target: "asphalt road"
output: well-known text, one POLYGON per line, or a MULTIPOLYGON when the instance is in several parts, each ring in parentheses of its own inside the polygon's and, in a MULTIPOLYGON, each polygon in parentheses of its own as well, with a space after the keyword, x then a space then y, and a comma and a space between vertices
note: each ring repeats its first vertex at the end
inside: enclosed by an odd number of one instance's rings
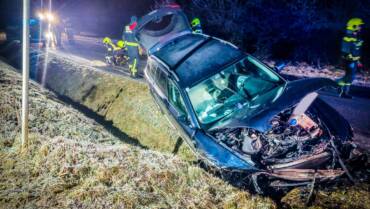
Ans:
POLYGON ((370 100, 361 98, 345 99, 330 95, 323 92, 322 96, 326 102, 332 106, 349 121, 354 131, 354 139, 361 147, 366 149, 366 150, 370 151, 370 100))
MULTIPOLYGON (((102 43, 102 38, 87 37, 81 36, 75 36, 75 44, 71 45, 67 41, 63 40, 63 48, 59 49, 51 49, 47 52, 68 60, 76 64, 91 68, 95 70, 100 70, 112 73, 121 76, 129 77, 127 69, 119 67, 114 67, 108 66, 104 63, 105 49, 104 45, 102 43)), ((358 142, 359 146, 364 148, 370 151, 370 101, 369 97, 348 99, 339 98, 336 93, 324 91, 320 93, 322 98, 332 106, 349 121, 354 131, 354 139, 358 142)), ((38 46, 33 46, 33 50, 39 51, 39 54, 45 53, 45 51, 40 52, 37 47, 38 46)), ((144 79, 136 79, 140 82, 144 82, 144 79)), ((145 63, 141 63, 141 67, 145 65, 145 63)))
MULTIPOLYGON (((61 48, 40 49, 40 46, 36 45, 32 45, 32 51, 36 52, 37 56, 45 56, 45 54, 51 54, 72 62, 79 65, 92 69, 92 70, 109 72, 118 76, 123 76, 135 80, 139 82, 144 82, 143 78, 131 78, 127 65, 122 67, 118 66, 110 66, 106 64, 104 60, 106 51, 106 49, 102 42, 102 38, 87 37, 79 36, 75 36, 75 44, 69 44, 67 40, 63 39, 63 43, 61 48)), ((145 65, 144 61, 139 62, 139 67, 143 68, 145 65)), ((139 69, 139 74, 141 73, 139 69)))

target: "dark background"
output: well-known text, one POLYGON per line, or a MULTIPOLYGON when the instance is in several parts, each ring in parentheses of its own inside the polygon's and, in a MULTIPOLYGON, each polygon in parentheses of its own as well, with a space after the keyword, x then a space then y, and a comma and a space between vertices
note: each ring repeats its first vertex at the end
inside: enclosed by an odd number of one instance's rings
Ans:
MULTIPOLYGON (((361 17, 366 23, 361 37, 365 40, 362 59, 367 68, 370 64, 370 34, 369 30, 370 20, 370 0, 250 0, 246 1, 238 0, 219 0, 215 1, 203 0, 178 0, 177 2, 183 7, 189 17, 200 17, 205 34, 213 35, 232 42, 248 52, 256 55, 261 58, 272 58, 276 60, 303 61, 316 65, 331 64, 338 65, 340 56, 340 43, 345 30, 346 23, 350 17, 361 17)), ((78 31, 97 36, 110 36, 114 38, 119 38, 131 15, 142 16, 158 6, 162 1, 144 0, 53 0, 53 7, 61 16, 70 18, 74 26, 78 31)), ((7 30, 18 27, 16 30, 20 31, 21 10, 22 0, 0 0, 0 30, 7 30)), ((40 6, 40 0, 32 0, 32 15, 40 6)), ((43 0, 46 4, 48 0, 43 0)))

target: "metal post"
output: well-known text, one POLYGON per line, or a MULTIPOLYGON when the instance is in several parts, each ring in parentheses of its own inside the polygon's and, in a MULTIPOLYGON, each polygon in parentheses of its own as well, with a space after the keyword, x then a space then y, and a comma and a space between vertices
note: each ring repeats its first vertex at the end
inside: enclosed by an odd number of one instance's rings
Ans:
POLYGON ((28 105, 28 93, 29 71, 29 19, 30 5, 30 1, 28 0, 23 0, 23 23, 22 46, 22 79, 23 77, 22 84, 22 142, 21 140, 22 146, 22 150, 23 150, 27 147, 28 143, 28 116, 29 112, 28 105))

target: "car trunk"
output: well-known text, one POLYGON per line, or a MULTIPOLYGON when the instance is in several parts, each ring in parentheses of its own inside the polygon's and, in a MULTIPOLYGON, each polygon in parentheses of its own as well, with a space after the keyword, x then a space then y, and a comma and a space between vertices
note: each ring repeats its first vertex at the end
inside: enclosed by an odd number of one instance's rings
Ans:
POLYGON ((154 46, 158 44, 166 42, 171 39, 180 35, 191 33, 192 31, 187 18, 180 8, 176 7, 165 7, 154 11, 143 17, 139 20, 138 25, 134 32, 136 38, 139 43, 150 53, 154 46))

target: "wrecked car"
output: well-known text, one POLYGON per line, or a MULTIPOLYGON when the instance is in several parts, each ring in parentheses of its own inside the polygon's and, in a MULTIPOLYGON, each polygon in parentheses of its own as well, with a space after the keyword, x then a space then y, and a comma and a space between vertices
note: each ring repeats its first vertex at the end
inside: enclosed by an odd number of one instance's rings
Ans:
POLYGON ((345 174, 352 178, 344 163, 353 153, 352 130, 348 122, 335 110, 320 98, 318 90, 326 86, 337 86, 332 80, 321 78, 317 78, 288 81, 284 79, 271 68, 252 56, 243 52, 230 43, 204 34, 193 33, 186 17, 179 8, 163 8, 148 14, 141 19, 135 32, 136 39, 148 50, 148 60, 144 75, 155 101, 197 156, 212 166, 225 170, 249 173, 256 182, 261 175, 270 180, 271 186, 304 184, 313 181, 319 182, 334 179, 345 174))

